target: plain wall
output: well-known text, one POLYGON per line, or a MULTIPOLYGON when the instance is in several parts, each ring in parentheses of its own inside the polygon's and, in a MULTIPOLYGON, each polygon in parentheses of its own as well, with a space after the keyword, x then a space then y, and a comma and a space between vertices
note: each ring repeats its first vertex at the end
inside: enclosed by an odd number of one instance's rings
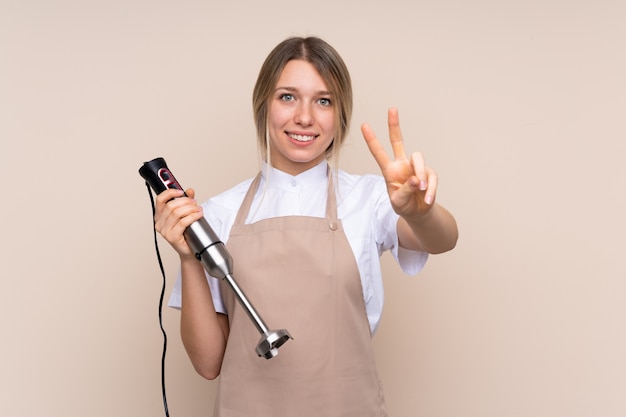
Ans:
MULTIPOLYGON (((374 342, 391 417, 626 416, 626 270, 624 258, 626 76, 626 4, 620 0, 546 1, 278 1, 4 0, 0 6, 0 130, 3 189, 0 208, 2 294, 0 360, 0 414, 8 416, 162 416, 160 381, 161 336, 157 316, 162 281, 154 251, 149 197, 137 170, 143 162, 162 155, 183 186, 194 186, 201 201, 257 173, 258 165, 251 110, 251 91, 261 62, 273 46, 289 35, 319 35, 338 48, 352 72, 355 94, 353 125, 340 167, 355 173, 379 172, 360 135, 359 125, 367 120, 386 144, 386 109, 397 105, 408 150, 422 151, 440 176, 439 201, 454 213, 460 226, 460 240, 455 251, 433 257, 417 277, 405 277, 389 256, 385 256, 386 310, 374 342)), ((164 309, 164 320, 169 339, 165 376, 171 417, 211 416, 215 383, 196 376, 179 341, 178 311, 164 309)), ((167 275, 167 297, 175 278, 178 257, 159 239, 167 275)))

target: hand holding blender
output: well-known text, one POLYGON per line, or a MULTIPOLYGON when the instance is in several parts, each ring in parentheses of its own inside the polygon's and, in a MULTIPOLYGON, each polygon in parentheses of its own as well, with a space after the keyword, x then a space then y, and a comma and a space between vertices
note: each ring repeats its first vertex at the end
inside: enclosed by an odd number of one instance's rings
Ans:
MULTIPOLYGON (((225 246, 212 229, 204 216, 187 227, 184 233, 185 240, 206 271, 212 276, 226 281, 234 293, 237 300, 242 306, 262 336, 256 347, 256 354, 269 360, 278 354, 278 348, 292 337, 286 329, 270 330, 237 284, 233 276, 233 261, 225 246)), ((144 163, 139 172, 157 195, 169 188, 184 191, 169 169, 163 158, 157 158, 149 162, 144 163)))

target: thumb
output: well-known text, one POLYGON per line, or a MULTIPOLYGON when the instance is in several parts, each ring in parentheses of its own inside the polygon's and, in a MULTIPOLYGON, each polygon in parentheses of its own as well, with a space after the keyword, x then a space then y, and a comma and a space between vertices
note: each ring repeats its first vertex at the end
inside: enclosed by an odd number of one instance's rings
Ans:
POLYGON ((192 188, 188 188, 185 192, 189 198, 194 199, 195 197, 195 190, 192 188))

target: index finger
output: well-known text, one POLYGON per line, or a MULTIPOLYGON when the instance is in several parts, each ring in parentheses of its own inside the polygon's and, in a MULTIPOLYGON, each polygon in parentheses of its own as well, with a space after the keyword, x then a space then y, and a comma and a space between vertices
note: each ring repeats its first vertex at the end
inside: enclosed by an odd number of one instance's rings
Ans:
POLYGON ((371 128, 367 123, 362 123, 361 129, 363 136, 371 153, 381 169, 387 166, 390 162, 390 160, 386 153, 385 149, 379 141, 371 128))
POLYGON ((157 195, 156 199, 157 205, 164 205, 174 198, 182 197, 185 193, 181 190, 177 189, 171 189, 169 188, 157 195))

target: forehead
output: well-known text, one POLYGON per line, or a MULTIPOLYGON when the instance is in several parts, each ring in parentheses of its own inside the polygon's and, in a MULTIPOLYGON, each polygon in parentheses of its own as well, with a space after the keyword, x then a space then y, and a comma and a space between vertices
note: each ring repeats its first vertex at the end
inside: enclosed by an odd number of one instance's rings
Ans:
POLYGON ((322 91, 327 92, 328 88, 326 83, 318 71, 310 62, 299 59, 288 61, 283 69, 277 81, 276 88, 285 88, 301 90, 322 91))

